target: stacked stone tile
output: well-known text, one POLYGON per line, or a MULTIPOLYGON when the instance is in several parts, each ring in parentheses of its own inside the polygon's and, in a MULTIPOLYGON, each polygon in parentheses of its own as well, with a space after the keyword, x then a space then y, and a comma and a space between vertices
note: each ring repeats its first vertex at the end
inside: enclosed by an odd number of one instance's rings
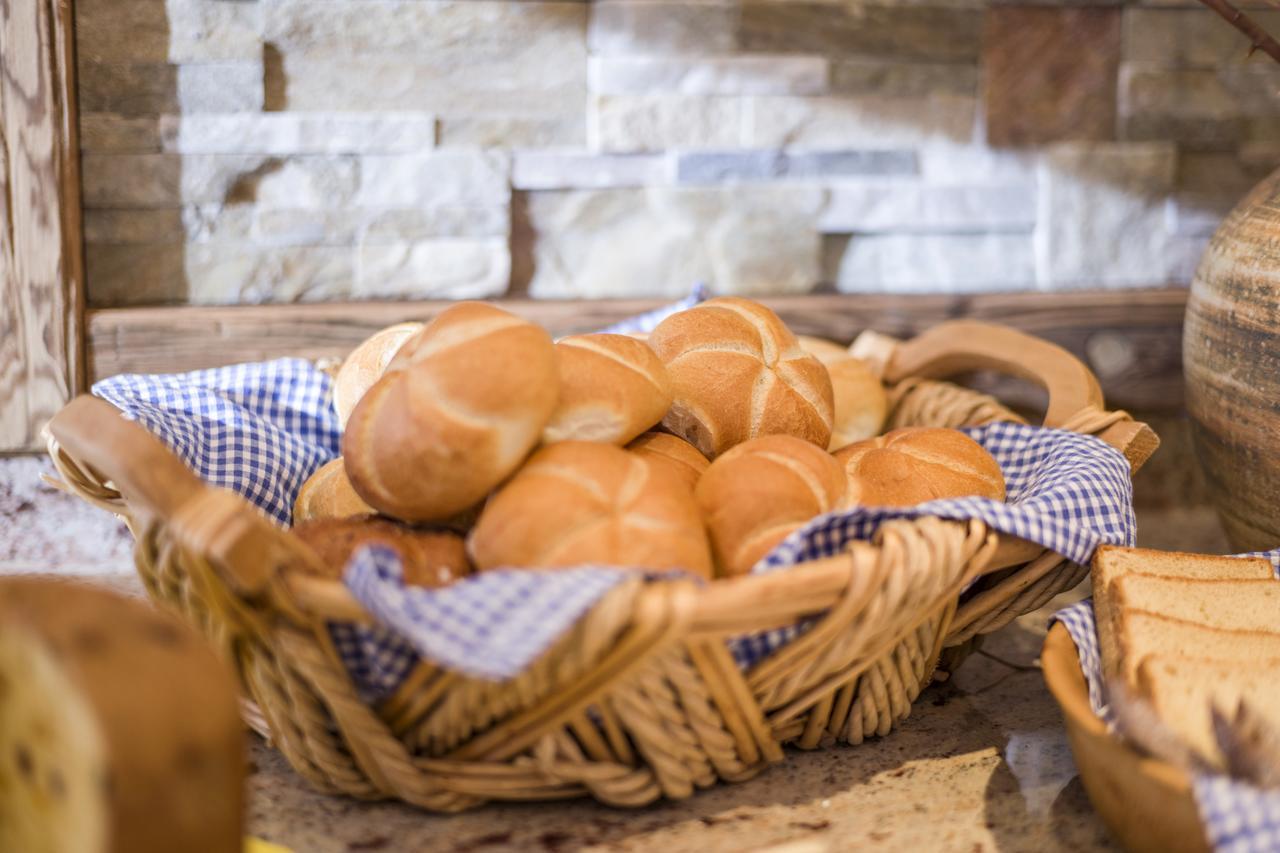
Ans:
MULTIPOLYGON (((496 0, 77 0, 80 100, 89 299, 95 305, 304 301, 385 298, 669 296, 702 279, 727 293, 918 292, 1145 286, 1187 282, 1206 239, 1232 201, 1280 161, 1280 68, 1247 54, 1244 38, 1191 0, 1158 0, 1080 10, 1037 3, 1032 11, 970 0, 747 0, 544 2, 496 0), (1044 72, 1026 73, 1029 54, 1044 72)), ((1280 12, 1256 11, 1261 23, 1280 33, 1280 12)))

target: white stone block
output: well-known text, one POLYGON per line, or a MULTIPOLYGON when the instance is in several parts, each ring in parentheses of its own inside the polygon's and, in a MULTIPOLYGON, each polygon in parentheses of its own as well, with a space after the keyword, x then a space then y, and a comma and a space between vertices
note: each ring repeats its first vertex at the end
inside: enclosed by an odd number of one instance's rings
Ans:
POLYGON ((216 0, 84 0, 76 3, 77 51, 82 58, 96 62, 145 63, 176 63, 259 59, 262 52, 260 3, 216 0))
POLYGON ((506 291, 510 277, 510 255, 507 241, 500 239, 439 239, 407 243, 362 245, 359 251, 359 269, 357 285, 352 295, 358 298, 409 298, 480 299, 498 296, 506 291))
POLYGON ((429 114, 273 113, 242 113, 178 116, 162 116, 160 126, 165 150, 187 153, 292 155, 305 154, 379 153, 412 153, 433 149, 435 141, 435 118, 429 114))
POLYGON ((589 65, 589 87, 592 92, 609 95, 681 94, 688 95, 809 95, 822 93, 827 87, 829 68, 827 59, 816 56, 763 56, 747 55, 706 58, 592 56, 589 65))
POLYGON ((397 156, 368 156, 361 159, 361 182, 355 203, 371 207, 409 207, 421 205, 469 205, 506 204, 510 197, 510 158, 506 153, 494 150, 474 151, 442 149, 428 154, 397 156))
POLYGON ((1062 145, 1051 148, 1043 157, 1038 218, 1041 224, 1036 236, 1037 262, 1041 286, 1048 288, 1154 286, 1179 281, 1179 262, 1171 248, 1171 234, 1165 204, 1174 183, 1177 150, 1172 143, 1102 143, 1062 145))
POLYGON ((1034 183, 989 186, 939 185, 917 182, 896 181, 892 182, 840 183, 830 187, 828 203, 817 225, 825 233, 959 232, 1030 232, 1036 224, 1036 188, 1034 183))
POLYGON ((824 200, 823 190, 810 186, 613 190, 531 193, 528 200, 528 218, 538 238, 534 246, 535 270, 528 290, 538 298, 672 297, 686 294, 694 282, 705 281, 718 293, 758 294, 807 292, 819 281, 820 240, 815 225, 824 200))
POLYGON ((698 149, 742 147, 744 120, 744 99, 731 97, 663 96, 592 96, 588 128, 590 146, 601 151, 620 153, 663 151, 674 148, 698 149))
POLYGON ((599 155, 587 153, 554 151, 518 151, 513 155, 511 184, 515 189, 526 190, 632 187, 669 183, 669 170, 666 158, 658 155, 599 155))
POLYGON ((826 242, 826 274, 842 293, 945 293, 1032 289, 1035 283, 1035 263, 1030 234, 906 234, 868 235, 856 234, 849 238, 828 238, 826 242))
POLYGON ((234 63, 216 63, 184 64, 176 67, 176 111, 183 113, 218 113, 262 110, 264 100, 262 62, 238 62, 234 63))
POLYGON ((355 252, 351 247, 312 246, 302 247, 263 247, 250 244, 204 243, 186 245, 184 253, 184 267, 186 279, 186 300, 194 304, 269 303, 304 301, 324 301, 349 298, 354 290, 355 252))
POLYGON ((585 109, 578 109, 577 114, 558 117, 492 116, 449 115, 439 117, 438 145, 452 147, 494 147, 519 149, 530 148, 582 148, 587 142, 585 109))
POLYGON ((804 98, 784 97, 761 97, 753 99, 746 131, 747 145, 757 148, 825 148, 896 147, 940 142, 965 143, 973 139, 977 118, 977 99, 964 96, 936 96, 924 98, 903 98, 865 96, 804 98))

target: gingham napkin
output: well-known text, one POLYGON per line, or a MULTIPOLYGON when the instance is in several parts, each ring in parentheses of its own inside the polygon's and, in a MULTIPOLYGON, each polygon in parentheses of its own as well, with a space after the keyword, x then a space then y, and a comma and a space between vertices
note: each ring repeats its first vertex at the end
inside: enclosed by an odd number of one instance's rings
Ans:
MULTIPOLYGON (((1194 774, 1192 787, 1200 817, 1209 843, 1217 853, 1270 853, 1280 850, 1280 791, 1266 791, 1220 774, 1194 774)), ((1086 599, 1056 613, 1052 620, 1063 623, 1075 643, 1085 677, 1092 709, 1110 728, 1115 722, 1115 715, 1106 700, 1092 599, 1086 599)), ((1261 556, 1269 558, 1280 575, 1280 550, 1240 555, 1261 556)))
MULTIPOLYGON (((334 642, 363 696, 372 703, 392 693, 422 655, 445 668, 486 679, 507 679, 520 673, 619 581, 635 574, 619 568, 586 567, 573 571, 479 573, 440 591, 404 587, 396 555, 385 549, 367 548, 354 555, 343 577, 352 594, 382 622, 379 627, 332 625, 334 642)), ((289 524, 292 500, 307 476, 339 451, 339 431, 331 403, 329 378, 304 360, 287 359, 173 376, 118 376, 95 384, 93 391, 154 432, 206 481, 235 490, 281 525, 289 524)), ((1135 530, 1128 463, 1120 453, 1097 438, 1016 424, 996 424, 967 431, 998 460, 1007 481, 1008 504, 976 498, 935 502, 907 509, 862 509, 819 517, 790 537, 756 567, 757 572, 775 571, 801 561, 838 554, 851 539, 869 537, 882 520, 929 514, 958 519, 981 518, 994 528, 1029 539, 1083 563, 1100 543, 1132 544, 1135 530)), ((802 632, 807 624, 731 639, 729 647, 740 667, 750 668, 802 632)), ((653 328, 665 315, 689 306, 701 296, 696 295, 627 324, 627 331, 653 328)))

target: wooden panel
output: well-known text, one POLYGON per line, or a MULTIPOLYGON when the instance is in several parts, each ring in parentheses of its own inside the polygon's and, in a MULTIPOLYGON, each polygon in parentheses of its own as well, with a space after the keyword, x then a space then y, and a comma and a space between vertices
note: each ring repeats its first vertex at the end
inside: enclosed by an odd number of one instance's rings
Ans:
POLYGON ((79 198, 78 144, 76 130, 71 12, 68 3, 55 0, 0 0, 0 452, 38 448, 40 428, 79 387, 82 380, 80 337, 83 275, 79 198))
MULTIPOLYGON (((906 338, 942 320, 965 317, 1003 323, 1052 340, 1085 358, 1099 376, 1110 405, 1150 410, 1172 409, 1181 405, 1181 326, 1186 294, 1180 290, 1004 294, 957 296, 889 296, 819 295, 765 299, 796 331, 848 342, 866 327, 906 338)), ((172 372, 284 356, 308 357, 340 356, 378 328, 407 319, 427 319, 449 303, 423 302, 227 307, 188 307, 97 310, 87 316, 92 376, 97 379, 123 372, 172 372)), ((656 301, 628 300, 559 302, 510 300, 503 305, 543 325, 556 335, 589 330, 662 304, 656 301)), ((1006 385, 1000 390, 1035 406, 1038 396, 1006 385)))

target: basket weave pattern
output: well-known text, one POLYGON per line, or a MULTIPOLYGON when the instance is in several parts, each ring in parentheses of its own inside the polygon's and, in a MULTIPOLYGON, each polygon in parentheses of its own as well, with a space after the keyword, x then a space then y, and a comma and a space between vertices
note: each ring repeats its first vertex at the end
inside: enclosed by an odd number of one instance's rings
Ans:
MULTIPOLYGON (((302 551, 291 535, 268 524, 232 493, 193 485, 173 504, 128 494, 129 490, 51 436, 50 453, 67 489, 125 518, 137 539, 136 563, 149 595, 197 624, 237 670, 255 711, 247 716, 318 790, 368 799, 394 797, 430 810, 457 811, 491 800, 543 800, 589 795, 605 803, 635 807, 663 798, 682 798, 719 781, 743 781, 782 757, 782 744, 811 748, 886 734, 909 713, 911 703, 935 673, 940 656, 953 668, 979 636, 997 629, 1079 582, 1084 570, 1043 549, 986 576, 1001 539, 982 523, 923 518, 886 522, 872 541, 855 543, 845 554, 724 587, 699 588, 689 580, 627 581, 614 588, 534 665, 512 681, 494 683, 449 672, 423 660, 396 693, 373 708, 363 703, 331 644, 327 621, 367 618, 337 583, 301 577, 302 551), (726 637, 792 624, 812 617, 811 629, 747 672, 739 671, 725 644, 726 637), (977 578, 961 601, 959 591, 977 578)), ((941 381, 911 376, 891 386, 891 425, 964 426, 1022 419, 991 397, 941 381)), ((1099 433, 1128 417, 1085 406, 1070 428, 1099 433)), ((116 414, 114 428, 138 442, 151 437, 116 414)))

